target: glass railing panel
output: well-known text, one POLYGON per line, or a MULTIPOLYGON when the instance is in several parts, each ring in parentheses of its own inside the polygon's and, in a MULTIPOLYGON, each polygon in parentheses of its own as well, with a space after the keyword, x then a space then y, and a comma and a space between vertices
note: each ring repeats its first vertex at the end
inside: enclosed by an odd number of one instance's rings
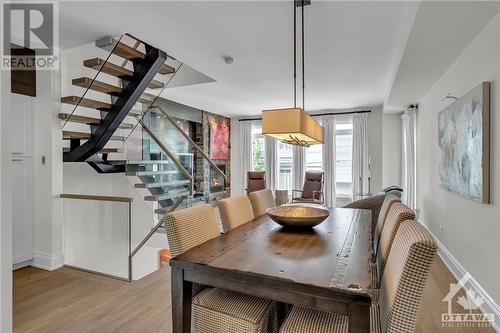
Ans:
POLYGON ((165 212, 175 205, 179 198, 191 195, 191 188, 192 184, 189 160, 183 161, 183 156, 170 151, 166 147, 164 142, 151 130, 140 123, 131 134, 125 143, 124 148, 126 159, 126 173, 130 176, 135 176, 139 179, 136 187, 140 187, 146 190, 145 199, 153 202, 155 212, 165 212))
POLYGON ((226 163, 215 162, 210 159, 208 152, 208 143, 202 125, 194 122, 175 118, 169 115, 163 108, 153 107, 143 120, 146 125, 162 140, 170 151, 175 154, 177 158, 190 173, 193 178, 193 197, 198 197, 212 195, 216 193, 224 194, 226 192, 228 181, 225 176, 225 169, 226 163))

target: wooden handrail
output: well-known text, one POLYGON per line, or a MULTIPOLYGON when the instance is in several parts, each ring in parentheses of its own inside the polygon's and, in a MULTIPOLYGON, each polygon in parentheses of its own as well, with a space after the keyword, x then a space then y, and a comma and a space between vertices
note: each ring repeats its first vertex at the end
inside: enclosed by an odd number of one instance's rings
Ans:
POLYGON ((133 197, 108 196, 94 195, 74 194, 62 193, 64 194, 60 194, 61 199, 62 198, 71 199, 92 200, 101 201, 122 202, 129 203, 133 202, 133 197))

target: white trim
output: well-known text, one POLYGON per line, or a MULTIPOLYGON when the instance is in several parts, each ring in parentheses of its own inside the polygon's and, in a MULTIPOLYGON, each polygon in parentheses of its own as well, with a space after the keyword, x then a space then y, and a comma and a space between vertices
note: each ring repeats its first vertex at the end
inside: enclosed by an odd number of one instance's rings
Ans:
POLYGON ((459 281, 467 274, 469 274, 469 279, 467 284, 486 302, 478 308, 484 313, 495 314, 495 323, 493 327, 496 332, 500 333, 500 307, 486 291, 482 287, 479 283, 460 263, 444 245, 429 229, 420 218, 420 223, 426 228, 436 241, 438 248, 438 255, 455 279, 459 281))
POLYGON ((64 263, 64 257, 63 253, 55 254, 49 254, 41 252, 35 251, 34 254, 34 258, 31 266, 50 271, 63 267, 64 263))
POLYGON ((26 267, 32 265, 33 260, 32 259, 21 262, 17 263, 18 264, 13 264, 13 271, 18 269, 26 267))

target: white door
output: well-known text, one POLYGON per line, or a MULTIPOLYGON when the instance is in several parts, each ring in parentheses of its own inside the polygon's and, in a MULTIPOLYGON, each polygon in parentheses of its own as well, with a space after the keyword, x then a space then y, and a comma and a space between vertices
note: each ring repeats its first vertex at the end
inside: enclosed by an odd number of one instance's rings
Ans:
POLYGON ((11 160, 13 175, 12 181, 13 227, 13 261, 14 265, 26 262, 33 258, 33 98, 21 95, 12 94, 12 130, 11 134, 12 156, 11 160))
POLYGON ((20 158, 16 157, 12 159, 12 172, 13 176, 12 180, 13 220, 13 261, 14 265, 28 261, 33 258, 33 171, 32 158, 20 158))

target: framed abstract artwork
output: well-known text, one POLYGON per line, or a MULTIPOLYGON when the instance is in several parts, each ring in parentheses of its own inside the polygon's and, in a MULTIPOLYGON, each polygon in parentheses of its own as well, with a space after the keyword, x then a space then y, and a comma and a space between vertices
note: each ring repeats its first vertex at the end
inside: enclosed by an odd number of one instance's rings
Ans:
POLYGON ((484 203, 489 203, 490 197, 490 82, 484 82, 474 88, 441 111, 438 116, 439 162, 440 185, 443 189, 466 198, 484 203))
POLYGON ((229 126, 224 122, 210 121, 210 159, 217 160, 229 160, 229 126))

